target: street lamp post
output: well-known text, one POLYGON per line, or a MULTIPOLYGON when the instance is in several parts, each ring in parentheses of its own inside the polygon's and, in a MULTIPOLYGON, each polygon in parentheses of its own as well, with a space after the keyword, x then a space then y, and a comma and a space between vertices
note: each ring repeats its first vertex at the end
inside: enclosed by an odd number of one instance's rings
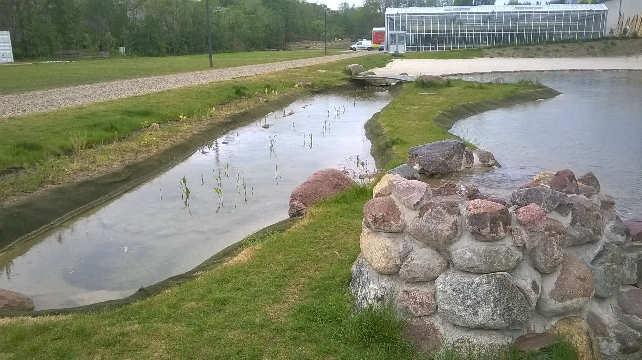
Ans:
POLYGON ((208 40, 208 45, 209 65, 211 69, 213 66, 213 59, 212 38, 211 22, 210 17, 211 16, 210 9, 210 5, 209 0, 206 0, 206 20, 207 24, 208 40))
POLYGON ((327 55, 327 6, 324 6, 324 55, 328 56, 327 55))

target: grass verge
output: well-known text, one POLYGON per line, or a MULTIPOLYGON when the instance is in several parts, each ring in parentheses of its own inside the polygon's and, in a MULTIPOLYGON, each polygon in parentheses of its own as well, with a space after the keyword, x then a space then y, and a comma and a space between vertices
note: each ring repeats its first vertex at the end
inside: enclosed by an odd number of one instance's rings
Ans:
MULTIPOLYGON (((157 57, 118 57, 101 60, 82 60, 65 63, 20 63, 13 65, 0 66, 0 94, 9 94, 35 90, 39 90, 107 81, 157 75, 162 75, 210 69, 207 54, 196 55, 157 57)), ((324 56, 324 50, 295 50, 293 51, 265 51, 224 53, 214 54, 214 68, 221 68, 274 62, 324 56)), ((338 50, 330 50, 329 55, 339 54, 338 50)))
POLYGON ((322 65, 291 70, 208 85, 175 90, 47 113, 35 114, 0 122, 0 190, 0 202, 30 193, 47 186, 68 183, 110 172, 128 163, 139 161, 188 138, 204 128, 224 122, 231 114, 236 114, 265 103, 273 102, 283 97, 327 90, 347 85, 349 77, 342 71, 346 64, 357 61, 369 68, 386 65, 389 56, 374 55, 322 65), (147 129, 153 123, 159 124, 161 128, 154 130, 147 129))
POLYGON ((31 318, 0 319, 0 357, 20 359, 27 358, 258 358, 361 358, 375 359, 410 358, 414 356, 412 349, 401 337, 401 323, 389 312, 368 311, 353 316, 350 296, 347 289, 350 278, 350 267, 359 252, 358 240, 361 229, 361 206, 371 195, 370 188, 356 187, 334 199, 315 207, 308 216, 287 229, 268 232, 249 238, 235 256, 209 270, 196 273, 194 279, 163 291, 155 296, 124 307, 95 312, 31 318))
POLYGON ((380 113, 366 124, 366 129, 373 146, 372 150, 379 169, 389 169, 406 161, 408 149, 413 146, 455 137, 447 132, 455 121, 464 117, 499 107, 521 102, 532 101, 542 98, 548 98, 559 94, 553 90, 531 82, 522 82, 510 84, 478 83, 452 79, 448 87, 426 88, 414 83, 405 85, 393 101, 380 113))

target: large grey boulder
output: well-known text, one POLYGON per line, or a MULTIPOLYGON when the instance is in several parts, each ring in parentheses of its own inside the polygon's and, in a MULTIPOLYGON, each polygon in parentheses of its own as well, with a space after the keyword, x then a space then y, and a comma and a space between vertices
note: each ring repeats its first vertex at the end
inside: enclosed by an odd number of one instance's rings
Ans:
POLYGON ((11 311, 26 312, 34 310, 34 304, 32 300, 27 296, 19 293, 4 289, 0 289, 0 311, 11 311))
POLYGON ((296 187, 290 195, 288 212, 290 217, 295 217, 304 215, 308 208, 316 203, 339 193, 354 185, 354 181, 344 173, 336 169, 326 169, 315 172, 305 182, 296 187))
POLYGON ((594 293, 593 278, 591 270, 582 260, 570 255, 566 255, 559 270, 554 274, 547 276, 543 279, 542 292, 537 306, 540 313, 547 316, 559 316, 580 313, 589 302, 594 293))
POLYGON ((547 211, 547 212, 556 211, 563 215, 567 215, 569 213, 570 207, 568 203, 568 196, 547 186, 540 185, 540 186, 521 188, 516 190, 512 193, 511 200, 512 204, 520 207, 529 205, 535 203, 547 211))
POLYGON ((444 250, 454 241, 459 232, 461 215, 459 207, 456 203, 448 201, 430 201, 421 208, 418 216, 410 222, 407 230, 410 235, 417 240, 435 249, 444 250))
POLYGON ((483 245, 481 246, 469 246, 452 250, 450 257, 454 267, 461 271, 480 274, 496 272, 506 272, 512 270, 519 264, 522 259, 522 252, 510 246, 502 245, 483 245))
POLYGON ((409 150, 408 164, 419 171, 420 174, 429 175, 444 175, 459 171, 462 169, 465 147, 463 142, 455 140, 447 140, 414 147, 409 150))
POLYGON ((605 298, 609 297, 617 293, 624 281, 625 273, 625 255, 621 247, 611 243, 605 243, 591 262, 590 265, 593 275, 595 291, 595 296, 605 298))
POLYGON ((405 249, 403 235, 399 234, 376 232, 363 228, 360 240, 360 246, 362 251, 362 255, 372 267, 376 271, 381 274, 396 274, 401 266, 403 259, 410 249, 405 249))
POLYGON ((441 317, 456 325, 468 328, 479 329, 507 329, 520 328, 529 320, 532 308, 528 298, 510 274, 501 272, 489 274, 477 275, 467 274, 450 270, 440 276, 436 281, 438 312, 441 317))
POLYGON ((408 255, 401 266, 399 273, 400 278, 405 281, 410 283, 417 282, 429 282, 434 280, 446 270, 448 266, 447 260, 436 251, 430 248, 414 248, 408 255))
POLYGON ((484 241, 493 241, 501 239, 510 233, 511 221, 511 217, 508 210, 505 205, 487 200, 475 199, 467 203, 467 227, 477 240, 484 241))
POLYGON ((391 196, 373 198, 364 205, 364 224, 370 229, 375 231, 397 233, 402 232, 406 226, 400 210, 394 201, 391 196))
POLYGON ((372 306, 380 306, 392 303, 398 290, 398 285, 392 276, 380 274, 372 268, 366 260, 360 255, 352 266, 352 278, 350 284, 350 290, 355 299, 355 307, 360 310, 372 306))

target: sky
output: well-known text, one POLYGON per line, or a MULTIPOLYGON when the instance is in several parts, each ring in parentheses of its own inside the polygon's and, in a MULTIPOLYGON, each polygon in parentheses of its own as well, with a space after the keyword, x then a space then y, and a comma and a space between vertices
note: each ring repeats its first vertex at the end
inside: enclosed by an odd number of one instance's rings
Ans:
POLYGON ((338 9, 339 5, 340 4, 347 1, 350 5, 354 5, 358 6, 363 4, 363 0, 307 0, 308 2, 312 2, 320 4, 327 4, 329 8, 334 9, 338 9))

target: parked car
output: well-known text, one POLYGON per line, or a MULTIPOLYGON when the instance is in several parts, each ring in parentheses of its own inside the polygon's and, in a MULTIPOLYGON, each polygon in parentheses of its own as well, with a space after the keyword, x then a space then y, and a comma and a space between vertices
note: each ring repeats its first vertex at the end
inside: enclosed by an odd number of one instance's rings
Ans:
POLYGON ((364 39, 365 40, 362 40, 358 41, 351 45, 350 49, 354 51, 361 50, 368 50, 368 51, 372 50, 372 42, 364 39))

